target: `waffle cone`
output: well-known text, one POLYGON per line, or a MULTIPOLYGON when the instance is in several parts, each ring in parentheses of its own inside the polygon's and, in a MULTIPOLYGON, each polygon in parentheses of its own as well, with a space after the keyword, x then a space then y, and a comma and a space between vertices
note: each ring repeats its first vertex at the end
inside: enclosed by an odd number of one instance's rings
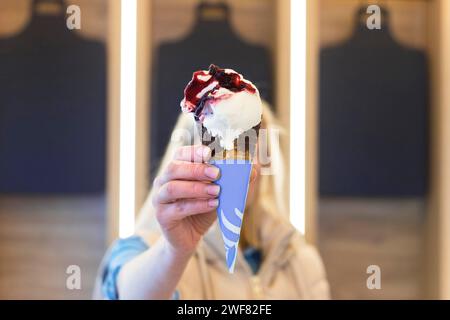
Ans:
POLYGON ((240 135, 234 142, 234 149, 230 150, 227 150, 220 146, 219 140, 212 137, 206 128, 199 123, 199 127, 201 134, 202 140, 202 144, 209 147, 212 151, 212 159, 215 161, 225 160, 229 161, 236 160, 252 161, 255 155, 255 151, 260 129, 260 124, 245 132, 240 135))

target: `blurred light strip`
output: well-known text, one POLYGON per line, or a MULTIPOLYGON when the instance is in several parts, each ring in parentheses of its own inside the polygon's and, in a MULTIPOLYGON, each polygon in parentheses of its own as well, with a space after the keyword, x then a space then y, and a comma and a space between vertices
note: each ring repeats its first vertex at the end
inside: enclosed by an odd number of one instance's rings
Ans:
POLYGON ((290 44, 291 48, 290 55, 291 64, 290 77, 290 169, 291 173, 290 178, 290 218, 292 223, 301 233, 305 234, 305 215, 306 173, 305 169, 306 161, 306 76, 306 53, 307 39, 306 35, 307 7, 307 0, 291 0, 290 7, 291 14, 290 19, 290 44))
POLYGON ((137 22, 137 0, 121 0, 121 33, 120 102, 120 154, 119 219, 119 237, 124 238, 130 236, 134 233, 135 215, 135 175, 136 133, 136 92, 137 22))

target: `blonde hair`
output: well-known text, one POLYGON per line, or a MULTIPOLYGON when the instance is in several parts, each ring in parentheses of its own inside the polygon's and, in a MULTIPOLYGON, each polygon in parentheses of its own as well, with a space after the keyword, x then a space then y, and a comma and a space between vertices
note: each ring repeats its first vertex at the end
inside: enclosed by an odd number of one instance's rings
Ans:
MULTIPOLYGON (((270 169, 272 174, 266 174, 260 175, 258 188, 255 195, 254 202, 246 209, 252 213, 245 215, 246 221, 242 230, 242 236, 251 246, 260 248, 260 231, 263 219, 267 214, 277 219, 281 219, 287 221, 288 217, 283 193, 285 173, 284 166, 284 161, 280 146, 282 144, 269 134, 267 135, 268 151, 271 156, 270 169)), ((180 146, 193 144, 190 134, 180 135, 179 132, 190 133, 194 134, 194 121, 189 115, 181 114, 174 129, 171 141, 169 143, 159 168, 158 175, 171 161, 175 152, 180 146)), ((154 209, 152 203, 152 198, 154 190, 152 188, 139 214, 136 229, 137 234, 144 235, 144 233, 154 231, 158 226, 154 214, 154 209)), ((267 132, 273 132, 277 130, 280 134, 279 136, 283 136, 284 132, 281 127, 277 124, 274 116, 267 104, 263 103, 263 119, 261 125, 261 129, 267 129, 267 132)))

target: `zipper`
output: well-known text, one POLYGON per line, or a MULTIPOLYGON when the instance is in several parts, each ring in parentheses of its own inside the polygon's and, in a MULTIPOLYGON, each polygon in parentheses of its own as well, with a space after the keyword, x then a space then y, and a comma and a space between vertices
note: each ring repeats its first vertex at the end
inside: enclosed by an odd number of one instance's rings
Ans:
POLYGON ((240 263, 244 269, 249 278, 249 282, 252 294, 252 299, 255 300, 265 300, 265 294, 260 275, 261 275, 261 269, 256 273, 258 274, 254 274, 246 260, 243 258, 239 259, 239 257, 243 257, 243 253, 241 249, 239 247, 238 249, 238 259, 237 263, 240 263))
POLYGON ((259 276, 253 275, 250 279, 251 286, 254 299, 259 300, 264 300, 265 298, 264 290, 259 276))

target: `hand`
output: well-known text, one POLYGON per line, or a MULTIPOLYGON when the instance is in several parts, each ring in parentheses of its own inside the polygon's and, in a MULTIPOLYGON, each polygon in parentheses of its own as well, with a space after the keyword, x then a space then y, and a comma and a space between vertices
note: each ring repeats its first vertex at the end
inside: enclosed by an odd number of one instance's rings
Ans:
POLYGON ((162 229, 165 238, 170 246, 176 253, 185 254, 192 254, 201 238, 207 231, 216 219, 216 209, 218 205, 218 196, 221 188, 212 182, 219 178, 220 173, 218 168, 205 163, 211 158, 211 150, 205 146, 189 146, 179 148, 176 152, 173 160, 154 181, 155 192, 152 201, 156 211, 156 217, 162 229))

